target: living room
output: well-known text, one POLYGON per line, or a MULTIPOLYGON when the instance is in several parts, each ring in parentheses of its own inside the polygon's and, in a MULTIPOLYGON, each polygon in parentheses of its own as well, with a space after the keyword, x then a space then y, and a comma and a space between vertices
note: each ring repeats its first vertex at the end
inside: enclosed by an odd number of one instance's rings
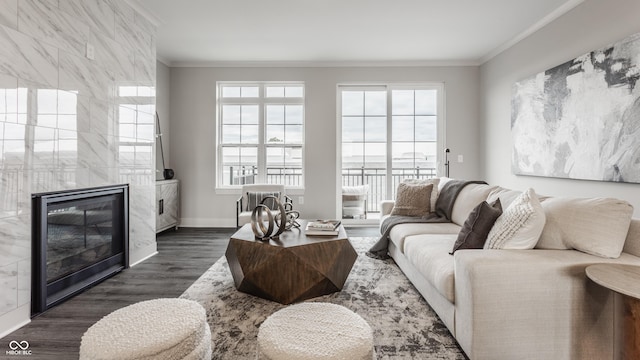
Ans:
MULTIPOLYGON (((172 24, 170 2, 98 0, 84 2, 77 0, 39 1, 8 0, 0 7, 0 81, 4 89, 2 132, 2 205, 0 224, 0 300, 0 348, 8 350, 10 341, 28 340, 38 358, 38 336, 47 337, 44 333, 13 339, 16 330, 40 318, 31 319, 32 194, 129 183, 129 269, 109 280, 151 263, 165 261, 159 244, 161 236, 173 236, 171 230, 155 239, 155 179, 163 177, 156 169, 171 168, 180 184, 180 213, 178 237, 181 231, 214 228, 227 241, 236 224, 236 200, 241 194, 240 187, 225 186, 219 157, 217 92, 226 84, 304 84, 303 184, 286 189, 295 209, 305 220, 342 218, 342 136, 339 115, 341 86, 376 86, 390 89, 399 85, 441 86, 439 120, 444 122, 434 154, 438 176, 445 176, 445 148, 449 149, 448 173, 451 178, 477 180, 511 189, 534 188, 537 194, 585 198, 600 197, 623 199, 633 205, 633 218, 640 217, 640 186, 632 182, 583 180, 514 174, 512 167, 512 92, 514 83, 584 54, 618 42, 640 32, 640 3, 632 0, 599 1, 595 0, 547 1, 536 4, 495 2, 512 10, 495 13, 489 22, 504 22, 509 34, 491 33, 493 44, 482 31, 466 33, 465 44, 482 43, 475 53, 453 46, 457 36, 447 22, 463 27, 450 8, 447 18, 425 10, 437 3, 411 4, 394 10, 395 19, 419 11, 451 33, 449 44, 438 43, 438 33, 420 35, 425 39, 409 44, 387 40, 388 49, 369 39, 371 55, 356 55, 347 45, 331 54, 310 52, 307 58, 285 58, 257 49, 252 58, 236 56, 252 46, 227 44, 229 52, 212 48, 208 59, 178 55, 160 46, 172 24), (52 95, 53 110, 42 113, 31 104, 52 95), (27 159, 29 135, 39 141, 41 153, 27 159), (63 159, 58 154, 65 146, 77 149, 73 159, 63 159), (62 99, 70 96, 76 108, 64 112, 62 99), (63 118, 69 114, 78 118, 77 125, 69 125, 63 118), (162 133, 162 155, 154 133, 162 133), (448 57, 433 53, 454 48, 448 57), (388 54, 406 50, 404 59, 388 54), (137 128, 124 137, 118 130, 137 128), (117 117, 131 119, 123 128, 117 117), (47 125, 47 114, 58 122, 47 125)), ((344 220, 350 234, 376 235, 378 219, 344 220)), ((304 14, 306 8, 286 2, 280 10, 304 14)), ((384 24, 384 11, 371 18, 361 14, 362 25, 370 19, 384 24)), ((318 17, 331 19, 332 10, 312 8, 318 17)), ((175 16, 195 16, 201 3, 190 14, 186 5, 175 16)), ((318 49, 324 44, 318 39, 300 48, 318 49)), ((459 13, 472 8, 497 6, 468 3, 459 13)), ((213 257, 203 269, 198 268, 196 278, 218 259, 213 257)), ((60 326, 73 326, 73 319, 60 318, 60 326)), ((352 11, 368 5, 360 2, 347 8, 352 11)), ((218 257, 223 255, 226 245, 217 245, 218 257)), ((228 29, 220 29, 218 37, 230 36, 228 29)), ((268 41, 268 30, 259 39, 268 41)), ((375 215, 378 204, 369 204, 375 215)), ((290 34, 292 42, 303 40, 290 34)), ((175 267, 188 267, 188 260, 175 267)), ((115 285, 103 294, 117 291, 115 285)))

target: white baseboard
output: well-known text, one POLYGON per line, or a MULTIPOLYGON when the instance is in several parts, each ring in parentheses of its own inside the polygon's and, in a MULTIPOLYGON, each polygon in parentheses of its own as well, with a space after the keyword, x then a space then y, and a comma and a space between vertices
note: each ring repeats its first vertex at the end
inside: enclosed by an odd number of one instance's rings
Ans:
MULTIPOLYGON (((30 315, 31 307, 30 302, 26 304, 0 316, 0 338, 3 338, 13 332, 31 322, 30 315)), ((25 339, 9 339, 12 340, 21 341, 25 339)), ((6 349, 0 349, 3 351, 6 349)))
POLYGON ((214 227, 231 228, 235 228, 236 224, 236 219, 234 218, 228 219, 230 218, 180 218, 180 227, 214 227))

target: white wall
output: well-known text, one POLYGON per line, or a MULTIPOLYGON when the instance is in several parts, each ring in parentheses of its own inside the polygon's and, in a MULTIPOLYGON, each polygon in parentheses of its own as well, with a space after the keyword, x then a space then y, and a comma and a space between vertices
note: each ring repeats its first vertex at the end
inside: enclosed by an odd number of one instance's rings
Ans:
MULTIPOLYGON (((164 166, 171 169, 170 164, 170 75, 171 69, 166 65, 160 61, 156 61, 156 108, 160 121, 160 128, 162 135, 162 146, 164 153, 164 166)), ((156 179, 163 180, 163 166, 160 147, 160 142, 156 137, 156 179)))
POLYGON ((560 64, 575 57, 621 40, 629 35, 640 31, 640 0, 586 0, 585 2, 498 56, 481 66, 480 70, 481 114, 481 129, 484 177, 490 182, 514 189, 524 189, 532 186, 537 192, 545 195, 587 197, 613 197, 625 199, 634 205, 636 218, 640 216, 640 185, 617 183, 548 178, 512 175, 510 167, 512 143, 510 129, 510 113, 511 87, 513 83, 526 77, 560 64))
POLYGON ((181 226, 235 226, 235 199, 240 195, 217 194, 215 190, 215 143, 216 133, 215 94, 217 81, 304 81, 306 86, 305 137, 305 180, 304 205, 297 204, 297 194, 294 198, 294 208, 301 211, 304 218, 328 218, 338 216, 336 208, 336 150, 339 145, 336 141, 336 89, 338 83, 367 82, 445 82, 446 100, 447 146, 452 149, 452 160, 462 153, 465 159, 463 164, 451 163, 451 176, 470 179, 478 178, 480 171, 478 112, 479 108, 479 67, 362 67, 294 68, 275 67, 271 68, 171 68, 170 126, 172 166, 181 182, 181 226))

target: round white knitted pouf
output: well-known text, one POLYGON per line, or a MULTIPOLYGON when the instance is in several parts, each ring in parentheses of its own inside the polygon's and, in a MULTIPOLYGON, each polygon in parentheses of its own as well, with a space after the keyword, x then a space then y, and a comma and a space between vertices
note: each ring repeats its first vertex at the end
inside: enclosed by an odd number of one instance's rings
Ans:
POLYGON ((360 316, 343 306, 327 303, 319 303, 309 302, 294 305, 281 309, 267 318, 260 327, 258 335, 258 355, 260 359, 282 360, 289 359, 303 359, 307 360, 316 359, 364 359, 371 360, 374 355, 372 330, 366 321, 360 316))
POLYGON ((80 348, 80 360, 132 359, 210 359, 212 354, 210 329, 207 323, 205 310, 201 305, 194 301, 183 299, 157 299, 141 302, 119 309, 104 317, 88 329, 82 337, 80 348))

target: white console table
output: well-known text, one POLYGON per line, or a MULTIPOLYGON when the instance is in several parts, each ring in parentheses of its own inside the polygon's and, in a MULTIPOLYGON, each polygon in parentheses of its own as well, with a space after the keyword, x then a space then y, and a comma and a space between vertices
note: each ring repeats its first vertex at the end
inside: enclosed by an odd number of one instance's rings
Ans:
POLYGON ((156 233, 166 230, 173 227, 177 228, 179 224, 179 204, 180 200, 179 195, 179 180, 175 179, 170 180, 162 180, 156 181, 156 233))

